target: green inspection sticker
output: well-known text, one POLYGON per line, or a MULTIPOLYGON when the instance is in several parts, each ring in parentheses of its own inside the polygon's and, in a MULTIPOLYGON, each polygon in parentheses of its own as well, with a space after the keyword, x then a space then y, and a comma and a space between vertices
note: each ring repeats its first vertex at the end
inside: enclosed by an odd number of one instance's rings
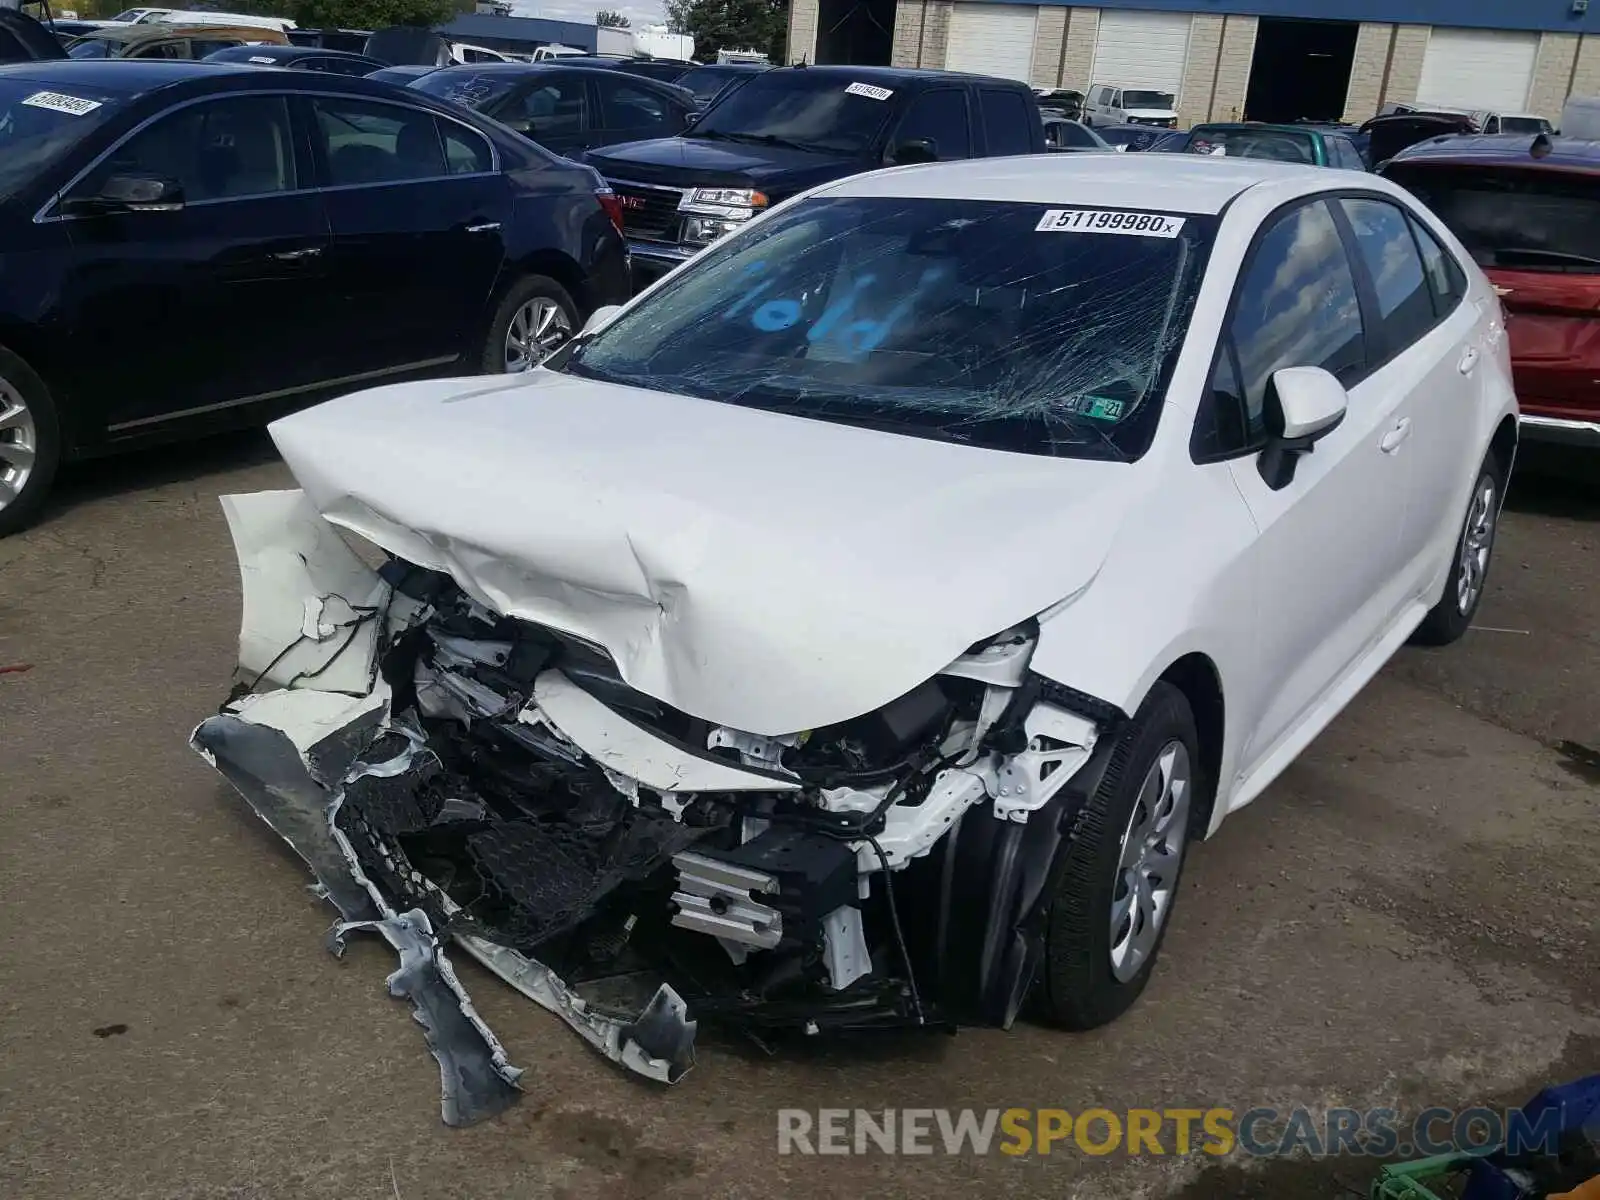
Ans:
POLYGON ((1066 406, 1068 412, 1098 420, 1115 421, 1122 417, 1125 406, 1123 401, 1101 396, 1086 395, 1073 398, 1066 406))

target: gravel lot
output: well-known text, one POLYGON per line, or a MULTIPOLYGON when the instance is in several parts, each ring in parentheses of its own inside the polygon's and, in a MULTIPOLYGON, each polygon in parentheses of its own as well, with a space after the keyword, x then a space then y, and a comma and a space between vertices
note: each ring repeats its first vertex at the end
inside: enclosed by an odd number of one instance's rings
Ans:
POLYGON ((777 1108, 932 1106, 1404 1105, 1514 1101, 1600 1061, 1600 491, 1593 459, 1529 456, 1514 489, 1478 630, 1446 652, 1405 652, 1278 783, 1194 855, 1159 972, 1139 1007, 1108 1030, 1075 1037, 1032 1026, 767 1057, 702 1034, 699 1068, 674 1090, 657 1090, 616 1073, 550 1017, 467 963, 459 967, 479 1007, 526 1073, 526 1100, 500 1119, 460 1132, 439 1123, 437 1072, 405 1005, 384 995, 390 952, 362 940, 338 963, 320 945, 332 911, 309 896, 302 867, 186 747, 187 731, 222 699, 233 663, 239 585, 217 495, 288 484, 265 439, 255 435, 89 467, 69 478, 43 526, 0 544, 0 668, 0 715, 0 1197, 611 1197, 805 1194, 1342 1197, 1372 1175, 1370 1162, 1245 1164, 1149 1157, 779 1157, 774 1151, 777 1108))

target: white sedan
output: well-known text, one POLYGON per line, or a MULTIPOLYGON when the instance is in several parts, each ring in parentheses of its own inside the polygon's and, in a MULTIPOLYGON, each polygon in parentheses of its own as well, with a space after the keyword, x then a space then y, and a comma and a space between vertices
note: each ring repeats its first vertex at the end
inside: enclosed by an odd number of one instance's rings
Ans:
POLYGON ((828 184, 774 209, 591 327, 530 376, 411 383, 362 392, 279 421, 271 432, 303 490, 227 499, 245 579, 241 696, 196 731, 195 743, 305 855, 347 916, 409 922, 436 955, 450 937, 628 1067, 672 1079, 688 1064, 693 1014, 765 1032, 1014 1020, 1027 997, 1065 1028, 1093 1028, 1127 1009, 1151 976, 1189 845, 1260 794, 1407 639, 1437 645, 1459 638, 1479 605, 1518 435, 1503 316, 1493 289, 1447 229, 1402 190, 1375 176, 1254 161, 1103 155, 943 163, 888 170, 828 184), (652 980, 638 1003, 595 1002, 599 979, 652 980), (314 820, 283 812, 298 793, 314 820))

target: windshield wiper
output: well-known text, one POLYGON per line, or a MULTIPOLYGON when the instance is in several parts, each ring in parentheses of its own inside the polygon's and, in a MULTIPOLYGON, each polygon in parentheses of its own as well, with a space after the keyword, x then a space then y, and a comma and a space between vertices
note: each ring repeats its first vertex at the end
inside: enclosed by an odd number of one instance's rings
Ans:
POLYGON ((1497 265, 1507 265, 1507 260, 1519 260, 1578 267, 1600 267, 1600 258, 1559 251, 1535 248, 1522 248, 1496 248, 1491 251, 1497 265))

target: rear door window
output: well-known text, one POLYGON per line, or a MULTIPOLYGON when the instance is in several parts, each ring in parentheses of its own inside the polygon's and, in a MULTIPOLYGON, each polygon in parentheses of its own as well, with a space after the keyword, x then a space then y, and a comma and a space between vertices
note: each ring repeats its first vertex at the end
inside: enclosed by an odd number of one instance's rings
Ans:
POLYGON ((1466 277, 1458 262, 1439 242, 1431 232, 1417 220, 1411 217, 1410 222, 1418 244, 1436 311, 1441 318, 1451 312, 1464 297, 1466 290, 1466 277))
POLYGON ((1544 169, 1436 166, 1396 164, 1385 173, 1411 191, 1451 230, 1481 267, 1588 274, 1600 272, 1600 177, 1544 169))
POLYGON ((444 153, 433 114, 401 105, 374 103, 347 97, 312 97, 330 185, 345 186, 437 178, 447 174, 444 153))
POLYGON ((978 93, 988 156, 1025 155, 1032 151, 1029 105, 1018 93, 991 88, 980 88, 978 93))
POLYGON ((682 129, 682 118, 661 94, 631 81, 619 73, 617 78, 608 78, 597 81, 603 117, 603 128, 635 132, 640 139, 671 136, 682 129))

